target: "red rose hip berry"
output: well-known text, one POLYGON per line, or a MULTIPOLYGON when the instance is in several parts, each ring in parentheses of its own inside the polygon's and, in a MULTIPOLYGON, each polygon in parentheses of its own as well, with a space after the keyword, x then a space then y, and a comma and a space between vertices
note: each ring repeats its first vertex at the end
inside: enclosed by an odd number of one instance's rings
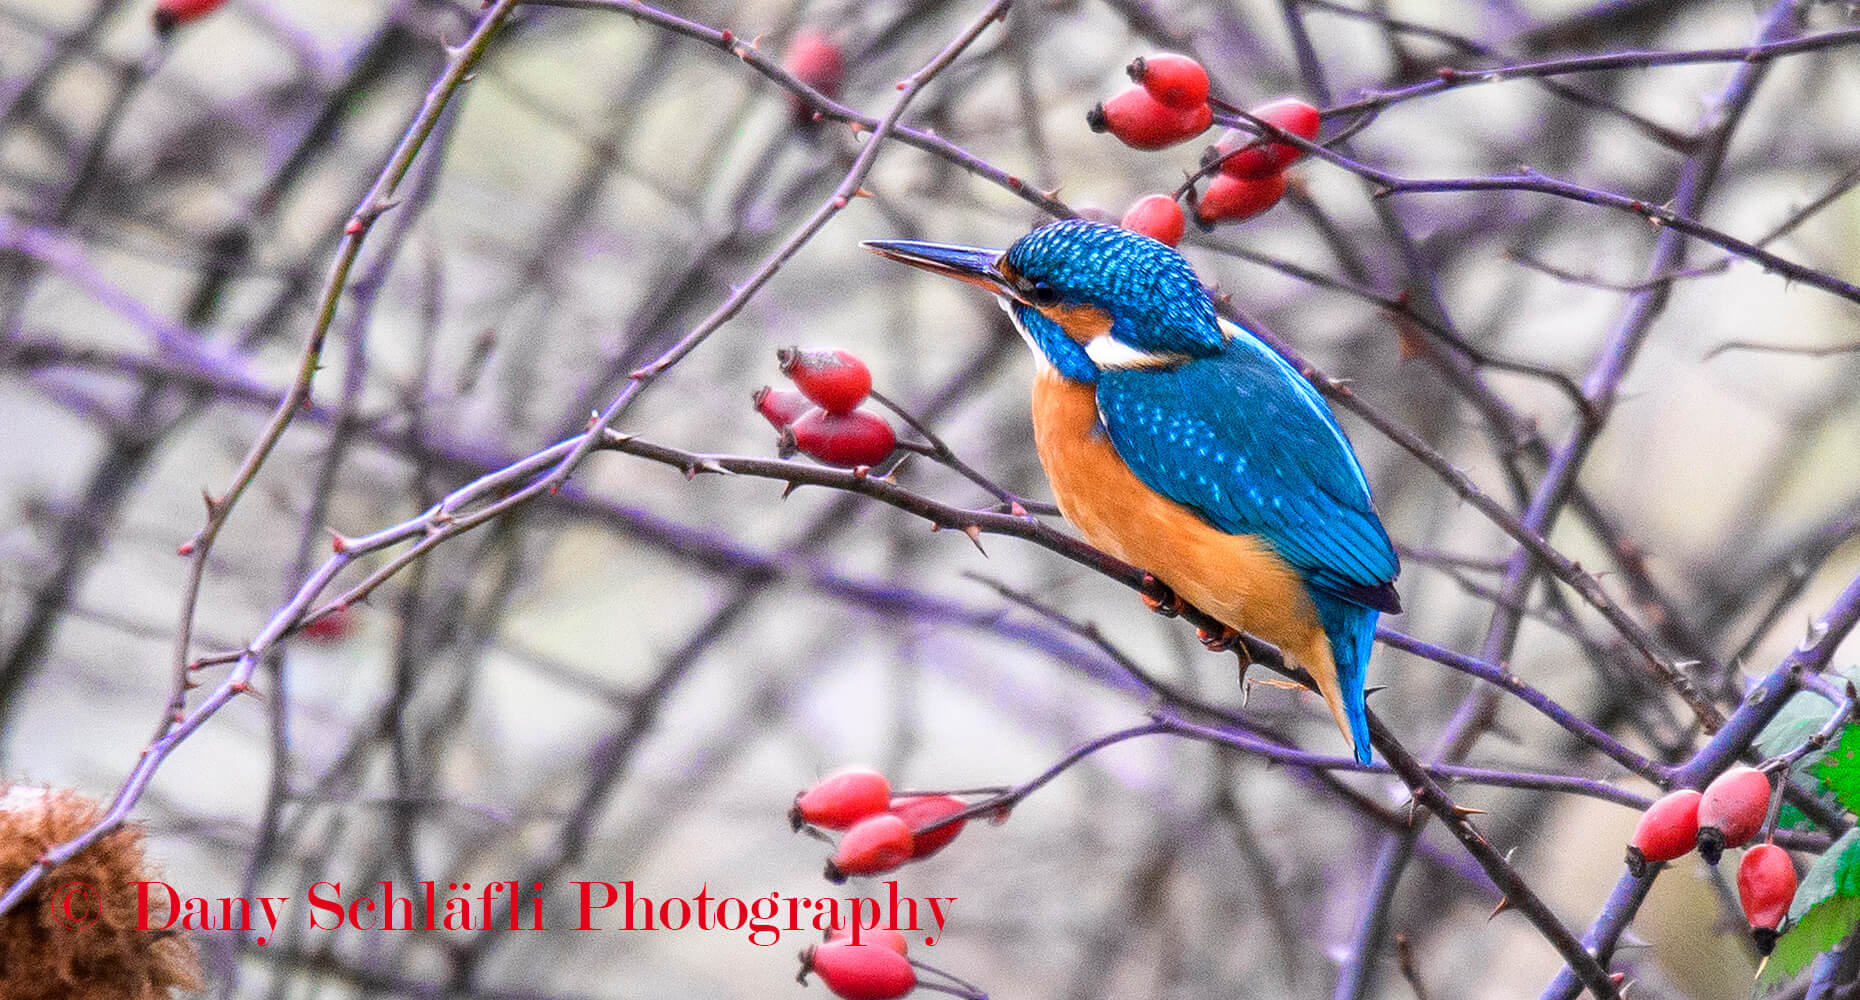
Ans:
POLYGON ((782 373, 793 381, 798 390, 831 414, 846 414, 858 407, 869 395, 872 385, 872 377, 866 365, 851 353, 841 350, 788 348, 777 351, 778 365, 782 373))
POLYGON ((1160 150, 1198 136, 1212 124, 1212 111, 1205 103, 1193 108, 1176 108, 1162 103, 1141 87, 1133 87, 1094 107, 1087 115, 1087 123, 1094 132, 1108 132, 1128 146, 1142 150, 1160 150))
MULTIPOLYGON (((1222 172, 1241 179, 1259 179, 1281 172, 1303 156, 1305 152, 1295 145, 1258 139, 1238 130, 1230 130, 1216 146, 1216 153, 1226 156, 1221 163, 1222 172)), ((1285 131, 1313 142, 1319 133, 1321 122, 1320 111, 1306 102, 1288 98, 1270 103, 1251 110, 1251 114, 1285 131)))
POLYGON ((1772 844, 1763 844, 1752 848, 1744 854, 1739 867, 1737 881, 1740 901, 1760 954, 1768 955, 1773 950, 1781 923, 1786 918, 1797 889, 1797 878, 1793 862, 1786 851, 1772 844))
POLYGON ((154 24, 158 33, 165 34, 179 25, 197 20, 213 12, 224 4, 224 0, 157 0, 154 16, 154 24))
POLYGON ((752 393, 752 402, 758 412, 777 430, 786 428, 815 407, 813 402, 798 392, 774 389, 768 386, 764 386, 752 393))
POLYGON ((1120 225, 1124 228, 1150 237, 1171 246, 1176 246, 1186 232, 1186 219, 1179 205, 1172 196, 1161 194, 1152 194, 1141 199, 1132 205, 1122 218, 1120 225))
POLYGON ((912 859, 913 839, 910 826, 902 819, 887 812, 861 820, 848 829, 832 858, 827 863, 824 876, 833 883, 844 882, 848 876, 881 874, 898 868, 912 859))
POLYGON ((866 928, 862 926, 857 929, 857 941, 853 940, 855 931, 843 925, 836 925, 828 932, 826 944, 856 944, 877 946, 891 950, 902 956, 908 955, 908 943, 903 932, 883 927, 866 928))
POLYGON ((304 624, 302 628, 302 637, 311 642, 322 644, 336 643, 346 639, 351 635, 356 625, 357 614, 353 607, 342 606, 304 624))
POLYGON ((1174 53, 1162 53, 1135 59, 1127 68, 1128 76, 1147 91, 1159 102, 1174 108, 1192 110, 1206 103, 1209 95, 1209 78, 1204 68, 1194 58, 1174 53))
POLYGON ((1708 785, 1702 795, 1698 808, 1698 826, 1697 845, 1703 858, 1710 864, 1717 865, 1725 847, 1740 847, 1749 842, 1761 827, 1767 813, 1772 791, 1769 775, 1750 767, 1739 765, 1726 771, 1708 785))
POLYGON ((844 467, 868 466, 875 465, 889 457, 896 448, 896 433, 883 418, 869 411, 857 410, 840 416, 818 409, 808 412, 786 430, 794 447, 825 464, 844 467))
POLYGON ((1635 877, 1644 876, 1647 864, 1674 860, 1690 852, 1696 843, 1698 828, 1698 808, 1701 795, 1696 789, 1682 789, 1670 793, 1653 803, 1641 817, 1627 851, 1626 864, 1635 877))
POLYGON ((960 834, 967 820, 959 820, 927 833, 921 832, 927 827, 964 811, 969 806, 962 799, 947 795, 913 796, 894 799, 886 811, 904 820, 913 832, 912 861, 929 857, 940 851, 960 834))
POLYGON ((1265 178, 1250 180, 1222 174, 1215 176, 1196 202, 1195 210, 1197 222, 1205 228, 1211 228, 1215 222, 1237 222, 1260 215, 1277 203, 1286 191, 1286 182, 1283 174, 1273 174, 1265 178))
POLYGON ((844 1000, 893 1000, 910 992, 916 987, 916 971, 902 955, 885 947, 829 942, 809 948, 802 956, 803 978, 809 970, 817 974, 830 991, 844 1000))
POLYGON ((796 796, 789 816, 796 831, 805 823, 830 829, 847 829, 863 819, 884 812, 890 804, 890 786, 885 776, 878 771, 866 768, 846 768, 830 774, 796 796))
MULTIPOLYGON (((843 56, 839 47, 824 35, 815 31, 803 30, 794 37, 783 56, 782 67, 795 77, 830 99, 836 100, 842 95, 845 72, 843 56)), ((805 124, 811 122, 815 110, 800 96, 790 93, 789 99, 792 116, 797 123, 805 124)))

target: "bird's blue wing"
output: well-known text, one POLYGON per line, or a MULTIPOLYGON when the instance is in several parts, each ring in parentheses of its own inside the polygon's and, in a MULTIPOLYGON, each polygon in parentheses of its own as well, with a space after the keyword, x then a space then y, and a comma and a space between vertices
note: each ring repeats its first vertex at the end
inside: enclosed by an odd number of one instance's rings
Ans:
POLYGON ((1400 611, 1392 582, 1400 571, 1396 553, 1371 504, 1368 485, 1353 451, 1316 389, 1262 342, 1238 329, 1223 354, 1167 369, 1106 370, 1099 378, 1097 396, 1100 415, 1114 448, 1142 481, 1228 533, 1260 535, 1313 586, 1348 602, 1381 611, 1400 611))

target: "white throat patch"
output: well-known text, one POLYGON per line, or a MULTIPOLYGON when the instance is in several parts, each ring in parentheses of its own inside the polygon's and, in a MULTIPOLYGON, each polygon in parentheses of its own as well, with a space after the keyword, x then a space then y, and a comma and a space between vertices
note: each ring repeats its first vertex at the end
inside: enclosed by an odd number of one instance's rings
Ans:
POLYGON ((1140 351, 1106 333, 1093 338, 1085 344, 1085 352, 1092 362, 1102 370, 1166 367, 1181 363, 1188 359, 1178 354, 1153 354, 1140 351))

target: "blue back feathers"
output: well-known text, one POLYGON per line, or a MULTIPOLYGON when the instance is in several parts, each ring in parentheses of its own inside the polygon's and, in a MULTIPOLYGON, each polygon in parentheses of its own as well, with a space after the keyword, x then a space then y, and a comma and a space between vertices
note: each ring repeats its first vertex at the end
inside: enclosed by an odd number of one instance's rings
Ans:
POLYGON ((1142 481, 1228 533, 1260 535, 1318 591, 1377 610, 1400 610, 1390 583, 1399 571, 1396 554, 1371 504, 1368 488, 1354 454, 1322 403, 1305 396, 1310 387, 1264 345, 1251 337, 1236 337, 1230 349, 1216 358, 1193 361, 1171 369, 1107 371, 1101 375, 1097 392, 1099 412, 1116 450, 1142 481))

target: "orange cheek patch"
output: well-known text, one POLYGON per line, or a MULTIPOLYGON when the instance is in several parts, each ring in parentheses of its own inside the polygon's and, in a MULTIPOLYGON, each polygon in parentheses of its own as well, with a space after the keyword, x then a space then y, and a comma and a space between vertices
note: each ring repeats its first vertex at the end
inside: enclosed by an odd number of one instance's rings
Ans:
POLYGON ((1111 317, 1105 311, 1089 305, 1041 307, 1041 313, 1058 325, 1070 338, 1081 345, 1087 344, 1101 336, 1107 335, 1112 325, 1111 317))

